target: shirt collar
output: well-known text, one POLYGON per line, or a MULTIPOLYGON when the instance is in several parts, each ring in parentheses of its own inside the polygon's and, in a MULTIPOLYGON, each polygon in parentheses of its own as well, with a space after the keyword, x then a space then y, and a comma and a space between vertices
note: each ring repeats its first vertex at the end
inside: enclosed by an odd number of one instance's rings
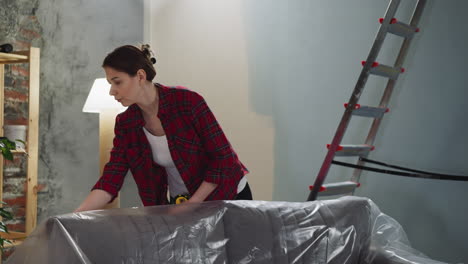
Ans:
MULTIPOLYGON (((120 119, 119 125, 124 128, 135 127, 144 127, 145 123, 141 110, 136 103, 132 105, 129 108, 118 116, 122 117, 118 119, 120 119)), ((170 97, 170 88, 165 86, 158 83, 154 83, 158 90, 159 98, 158 118, 164 118, 168 115, 170 103, 168 102, 170 97)))
POLYGON ((158 89, 159 101, 158 116, 159 118, 164 117, 168 114, 169 108, 170 88, 166 86, 162 85, 158 83, 155 83, 156 88, 158 89))

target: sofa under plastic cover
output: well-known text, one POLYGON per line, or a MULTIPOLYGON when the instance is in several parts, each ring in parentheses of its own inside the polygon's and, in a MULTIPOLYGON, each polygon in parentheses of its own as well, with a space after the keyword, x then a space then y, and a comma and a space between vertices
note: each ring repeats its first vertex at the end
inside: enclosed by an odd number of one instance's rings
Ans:
POLYGON ((344 197, 339 199, 310 202, 217 201, 196 204, 190 204, 90 211, 63 215, 50 218, 39 226, 15 251, 6 263, 62 264, 87 263, 117 263, 121 264, 158 263, 259 263, 272 264, 295 263, 301 264, 312 263, 334 263, 338 264, 355 263, 427 264, 442 263, 430 259, 411 247, 405 234, 400 225, 392 218, 380 212, 376 205, 370 199, 354 197, 344 197))

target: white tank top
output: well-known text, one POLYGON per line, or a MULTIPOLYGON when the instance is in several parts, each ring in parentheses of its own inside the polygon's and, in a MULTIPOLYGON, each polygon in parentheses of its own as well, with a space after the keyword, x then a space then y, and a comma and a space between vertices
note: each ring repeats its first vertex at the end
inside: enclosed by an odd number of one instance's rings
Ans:
MULTIPOLYGON (((171 156, 166 136, 155 136, 150 133, 146 128, 143 128, 145 134, 150 144, 153 156, 154 162, 163 167, 164 167, 167 173, 168 177, 169 192, 172 197, 174 197, 181 194, 185 194, 189 193, 175 165, 171 156)), ((238 185, 238 193, 242 191, 245 187, 248 179, 244 176, 241 180, 238 185)))

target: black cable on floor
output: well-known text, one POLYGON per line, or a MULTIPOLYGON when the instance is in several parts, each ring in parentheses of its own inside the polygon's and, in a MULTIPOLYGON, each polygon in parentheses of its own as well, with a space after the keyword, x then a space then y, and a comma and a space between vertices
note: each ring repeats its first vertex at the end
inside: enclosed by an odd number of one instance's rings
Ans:
POLYGON ((436 175, 445 176, 450 175, 448 176, 464 177, 468 177, 468 176, 462 175, 455 175, 443 174, 431 172, 424 171, 411 169, 409 168, 398 166, 390 164, 377 161, 361 157, 360 160, 365 161, 363 162, 371 163, 396 169, 403 170, 420 173, 425 174, 436 175))
MULTIPOLYGON (((354 168, 381 173, 402 176, 420 178, 434 179, 441 180, 467 181, 468 181, 468 176, 450 175, 441 174, 425 173, 410 173, 398 171, 382 169, 364 166, 343 162, 333 160, 332 163, 337 165, 354 168)), ((407 169, 410 170, 412 169, 407 169)))

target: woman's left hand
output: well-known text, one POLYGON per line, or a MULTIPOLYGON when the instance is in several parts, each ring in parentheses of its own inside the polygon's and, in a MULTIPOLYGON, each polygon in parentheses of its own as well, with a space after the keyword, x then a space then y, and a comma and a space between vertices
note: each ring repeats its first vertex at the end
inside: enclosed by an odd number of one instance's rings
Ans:
POLYGON ((187 213, 191 212, 197 208, 200 204, 200 202, 196 202, 191 199, 188 200, 180 204, 170 206, 168 209, 168 214, 171 215, 178 215, 187 213))

